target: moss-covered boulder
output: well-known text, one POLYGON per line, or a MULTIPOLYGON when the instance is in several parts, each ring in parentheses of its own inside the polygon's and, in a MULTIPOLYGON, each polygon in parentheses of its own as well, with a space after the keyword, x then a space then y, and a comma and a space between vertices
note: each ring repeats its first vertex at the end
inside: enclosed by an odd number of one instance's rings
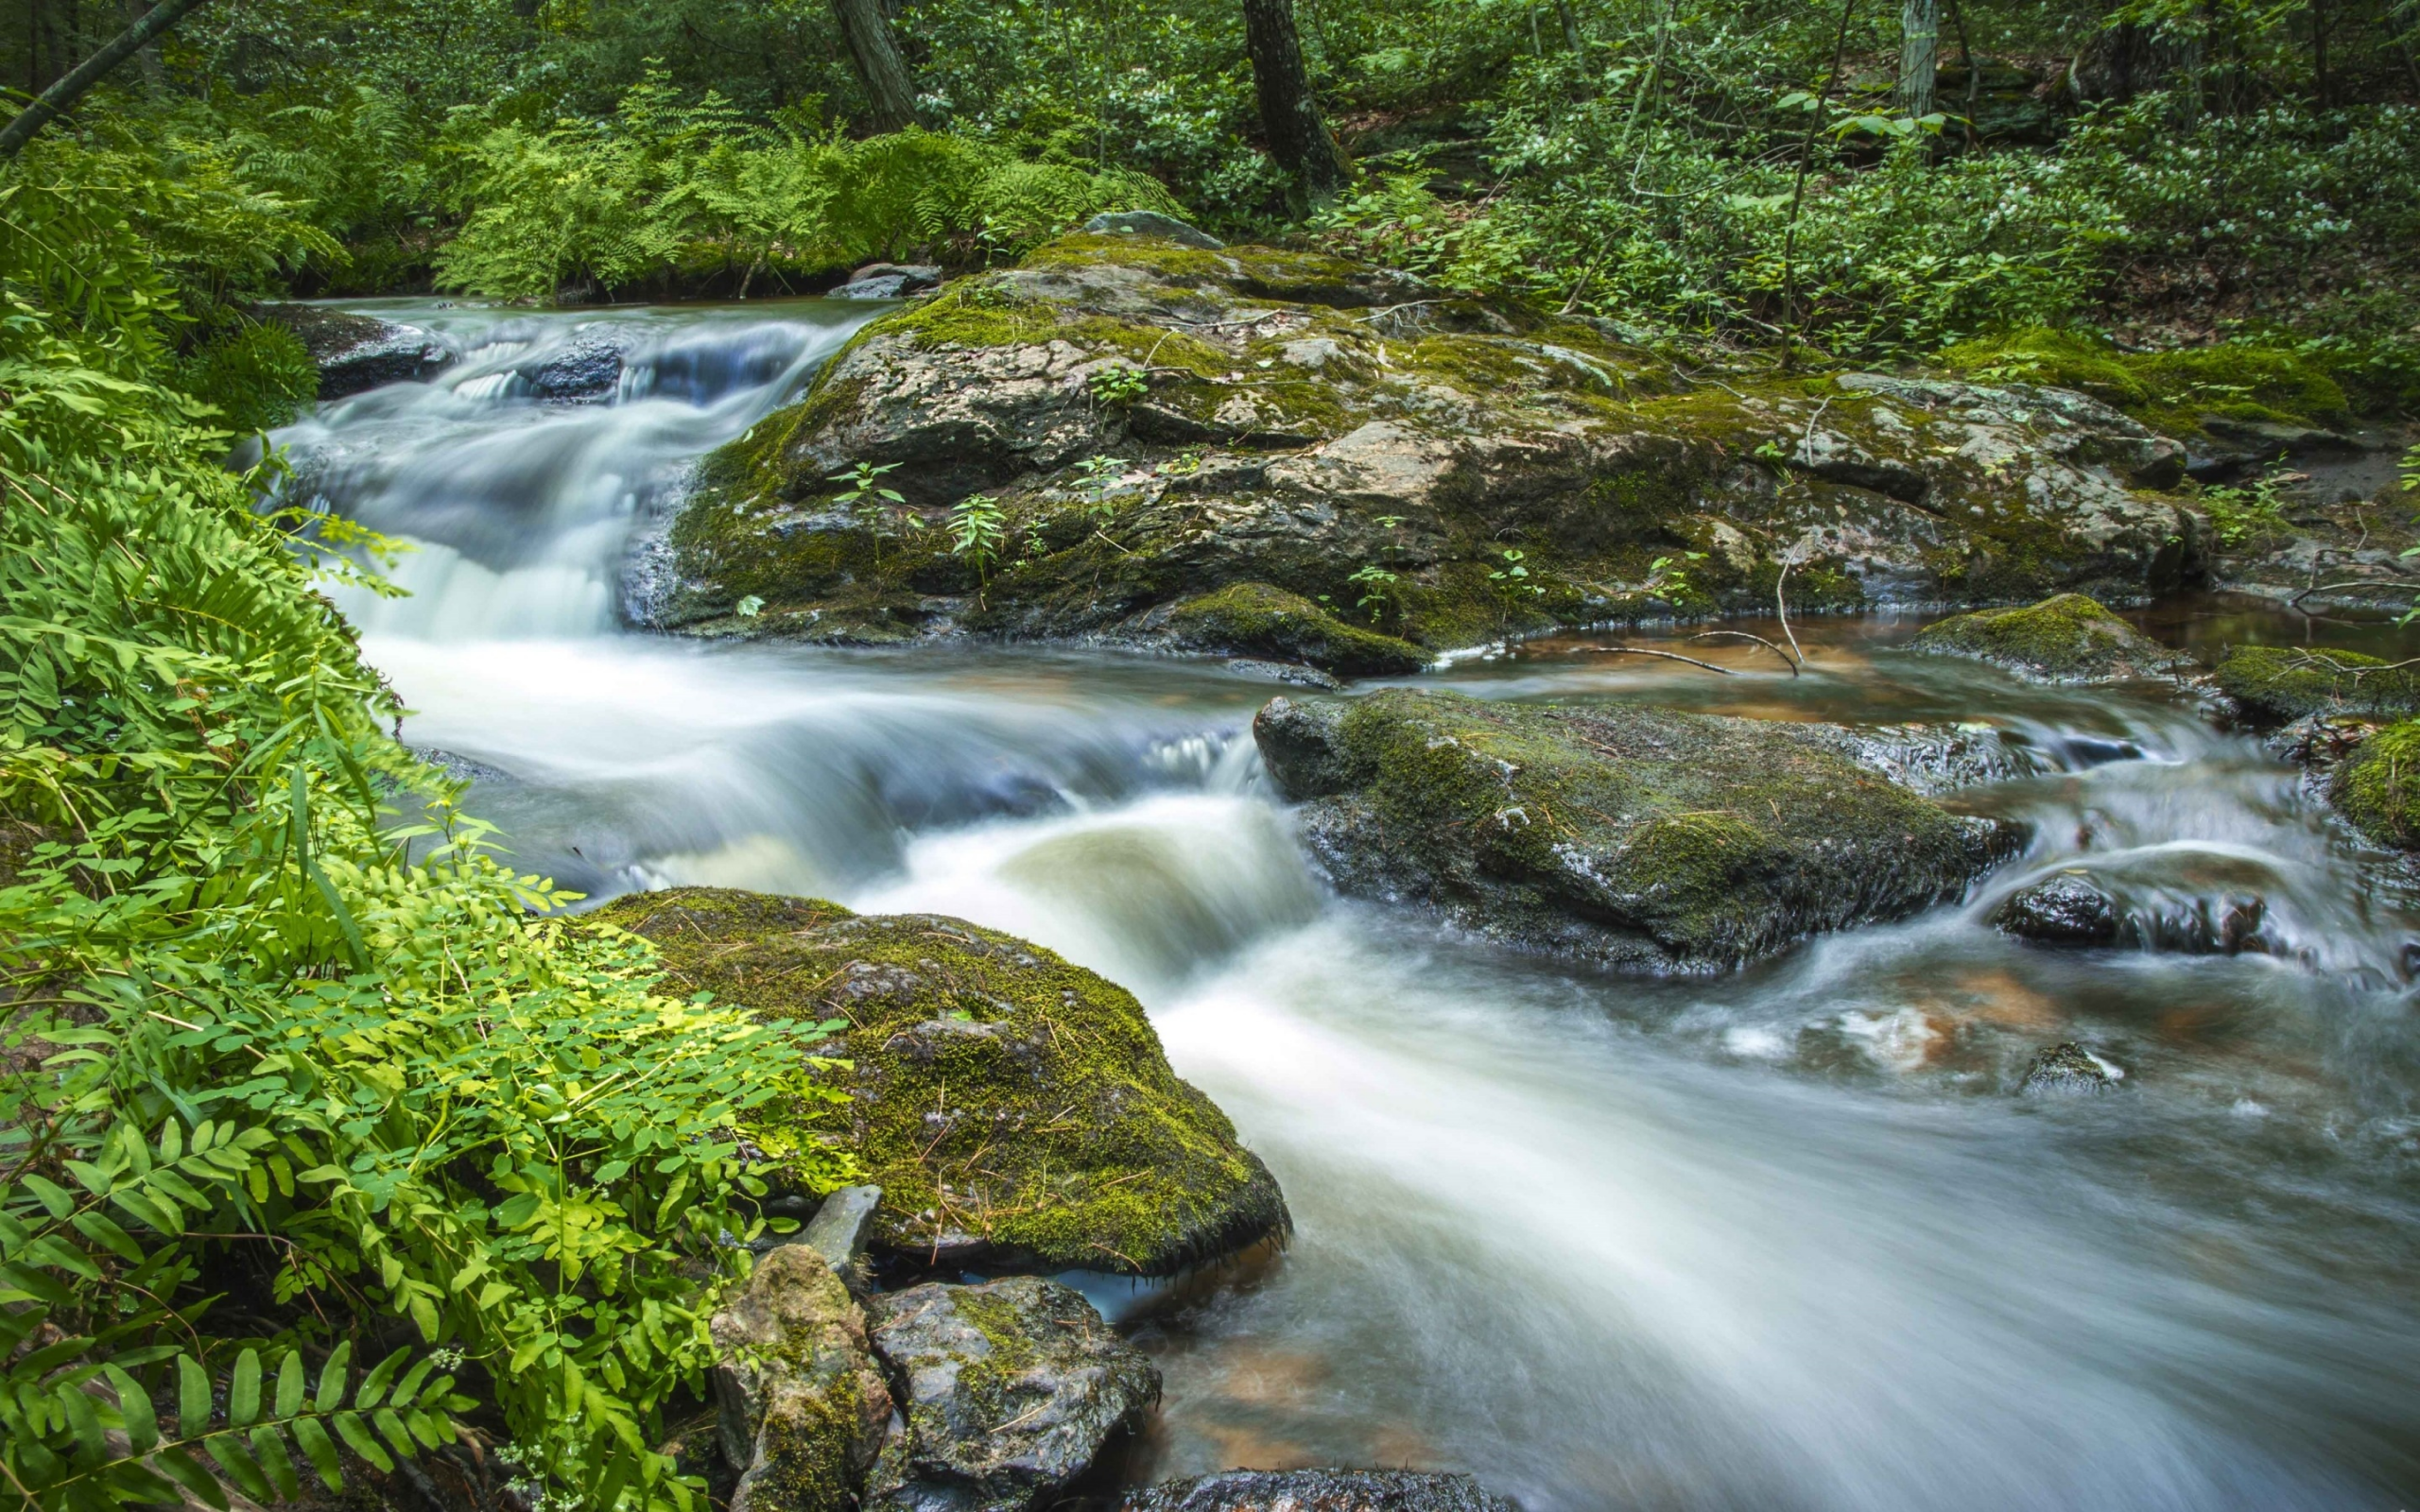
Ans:
POLYGON ((2246 721, 2258 725, 2281 724, 2312 715, 2344 715, 2380 719, 2401 719, 2420 713, 2420 677, 2414 670, 2356 652, 2313 648, 2241 645, 2231 648, 2215 668, 2215 682, 2246 721))
POLYGON ((1997 822, 1957 816, 1857 762, 1858 739, 1838 727, 1756 721, 1633 707, 1521 706, 1439 693, 1388 690, 1362 699, 1317 704, 1275 699, 1255 717, 1255 734, 1273 781, 1288 797, 1307 801, 1299 817, 1309 850, 1342 891, 1433 905, 1467 928, 1516 944, 1654 971, 1713 971, 1739 965, 1811 933, 1899 917, 1958 895, 2014 842, 1997 822))
POLYGON ((2329 796, 2340 813, 2366 836, 2379 845, 2405 850, 2420 850, 2420 721, 2408 721, 2386 727, 2359 746, 2351 756, 2336 768, 2329 785, 2329 796))
POLYGON ((1310 600, 1263 583, 1241 583, 1174 604, 1164 618, 1145 622, 1165 626, 1167 641, 1178 648, 1302 662, 1350 676, 1405 673, 1419 670, 1429 659, 1421 649, 1401 639, 1344 621, 1310 600))
POLYGON ((1911 649, 1925 653, 1962 656, 1986 662, 2030 679, 2048 682, 2091 682, 2152 677, 2187 665, 2190 659, 2143 633, 2085 594, 2061 594, 2028 607, 1979 611, 1953 616, 1926 627, 1911 643, 1911 649))
POLYGON ((628 896, 601 911, 602 919, 652 939, 677 988, 706 990, 769 1016, 845 1022, 829 1053, 851 1062, 844 1140, 883 1195, 873 1229, 877 1248, 916 1259, 1160 1275, 1218 1257, 1283 1230, 1289 1219, 1274 1180, 1210 1099, 1174 1075, 1145 1012, 1127 990, 1037 946, 956 919, 930 916, 860 916, 828 902, 708 887, 628 896))
MULTIPOLYGON (((2071 588, 2136 597, 2193 577, 2203 552, 2197 517, 2161 490, 2180 477, 2182 449, 2104 404, 2068 390, 1859 374, 1813 379, 1680 364, 1598 324, 1452 296, 1356 263, 1262 247, 1198 248, 1141 235, 1072 235, 871 323, 821 371, 804 399, 716 455, 668 538, 680 587, 660 612, 665 626, 698 633, 871 642, 958 632, 1185 646, 1213 616, 1178 610, 1244 585, 1322 606, 1328 616, 1431 651, 1548 627, 1769 608, 1785 561, 1794 609, 2005 602, 2071 588), (979 565, 953 552, 948 511, 979 492, 1002 511, 1000 560, 979 565), (887 466, 897 507, 840 506, 835 475, 861 464, 887 466)), ((1369 644, 1324 627, 1282 651, 1343 671, 1367 665, 1369 644)))

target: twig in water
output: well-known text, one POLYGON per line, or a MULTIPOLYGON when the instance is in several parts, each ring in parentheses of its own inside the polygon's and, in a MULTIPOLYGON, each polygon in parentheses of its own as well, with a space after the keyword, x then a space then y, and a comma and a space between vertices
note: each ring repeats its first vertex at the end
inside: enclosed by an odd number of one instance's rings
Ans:
POLYGON ((1800 665, 1805 663, 1805 653, 1796 639, 1788 618, 1785 587, 1788 574, 1795 564, 1798 543, 1794 541, 1784 560, 1776 580, 1776 605, 1781 625, 1800 665))
POLYGON ((2303 599, 2314 593, 2355 588, 2409 588, 2420 586, 2420 582, 2408 578, 2404 579, 2364 579, 2325 584, 2314 584, 2298 593, 2286 602, 2290 608, 2299 607, 2303 599))
POLYGON ((1634 654, 1683 662, 1719 675, 1728 676, 1733 675, 1730 670, 1721 666, 1680 654, 1631 646, 1599 646, 1590 649, 1604 654, 1634 654))
POLYGON ((1783 648, 1767 639, 1749 632, 1724 629, 1703 632, 1687 637, 1692 641, 1712 638, 1735 638, 1753 642, 1767 648, 1782 659, 1790 668, 1794 678, 1800 675, 1799 663, 1783 648))

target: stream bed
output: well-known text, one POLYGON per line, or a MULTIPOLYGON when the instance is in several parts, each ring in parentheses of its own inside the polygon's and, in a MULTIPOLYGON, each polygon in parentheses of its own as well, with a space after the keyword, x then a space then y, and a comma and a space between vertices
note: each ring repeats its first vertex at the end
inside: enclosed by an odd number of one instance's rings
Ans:
MULTIPOLYGON (((690 643, 623 628, 633 558, 701 454, 748 431, 881 305, 809 301, 544 315, 392 301, 359 307, 437 330, 466 356, 439 379, 326 404, 285 432, 299 491, 419 547, 391 575, 411 598, 346 597, 369 655, 409 704, 404 738, 475 778, 471 803, 512 836, 516 864, 595 896, 687 882, 821 895, 865 911, 942 911, 1036 939, 1131 988, 1150 1009, 1177 1071, 1216 1098, 1282 1182, 1299 1227, 1290 1246, 1170 1286, 1084 1283, 1166 1371, 1164 1411, 1122 1466, 1136 1481, 1239 1466, 1393 1465, 1470 1470, 1532 1512, 1614 1508, 2383 1508, 2420 1495, 2420 1042, 2411 1005, 2420 903, 2261 750, 2169 689, 2031 687, 1978 663, 1905 653, 1919 618, 1796 622, 1807 674, 1744 642, 1681 646, 1731 674, 1606 653, 1621 636, 1552 638, 1400 680, 1504 699, 1635 700, 1765 718, 1990 727, 2023 775, 1953 795, 1953 807, 2027 820, 2032 840, 1962 904, 1812 942, 1737 974, 1673 979, 1612 977, 1455 937, 1427 917, 1330 897, 1306 868, 1251 745, 1251 713, 1282 687, 1210 661, 1000 646, 862 650, 690 643), (2054 950, 2004 937, 1985 916, 2026 882, 2081 868, 2152 901, 2256 894, 2262 948, 2235 955, 2054 950), (2015 1094, 2032 1055, 2071 1039, 2126 1073, 2118 1093, 2082 1099, 2015 1094), (619 375, 579 403, 542 400, 541 370, 611 348, 619 375)), ((2393 632, 2187 604, 2144 618, 2175 644, 2267 638, 2414 652, 2393 632)))

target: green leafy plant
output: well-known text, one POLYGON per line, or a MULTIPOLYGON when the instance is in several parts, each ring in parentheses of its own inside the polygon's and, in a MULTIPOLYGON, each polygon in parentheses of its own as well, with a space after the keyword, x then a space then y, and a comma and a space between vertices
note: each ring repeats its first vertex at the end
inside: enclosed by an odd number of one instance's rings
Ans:
POLYGON ((1096 369, 1087 375, 1087 386, 1096 402, 1105 407, 1122 408, 1146 396, 1150 389, 1148 378, 1142 369, 1125 365, 1112 364, 1096 369))
POLYGON ((2210 486, 2201 490, 2201 502, 2221 544, 2232 547, 2278 537, 2289 530, 2286 510, 2289 486, 2305 480, 2307 475, 2279 466, 2270 468, 2248 487, 2210 486))
POLYGON ((978 593, 987 588, 990 573, 998 562, 1007 536, 1005 514, 994 498, 980 492, 969 495, 952 507, 949 518, 953 554, 976 566, 978 577, 978 593))
POLYGON ((1087 512, 1097 517, 1105 517, 1112 512, 1111 500, 1119 490, 1127 461, 1122 458, 1098 455, 1076 462, 1077 491, 1086 502, 1087 512))
POLYGON ((1394 610, 1399 575, 1375 563, 1369 563, 1357 570, 1346 580, 1361 588, 1361 593, 1356 604, 1356 609, 1367 610, 1372 624, 1382 624, 1394 610))

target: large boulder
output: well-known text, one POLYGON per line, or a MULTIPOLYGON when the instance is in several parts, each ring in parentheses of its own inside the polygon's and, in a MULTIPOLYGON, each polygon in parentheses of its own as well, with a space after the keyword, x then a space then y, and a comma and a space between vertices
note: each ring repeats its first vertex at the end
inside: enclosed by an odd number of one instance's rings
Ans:
POLYGON ((2420 677, 2411 669, 2360 653, 2324 648, 2239 645, 2231 649, 2214 670, 2216 685, 2248 722, 2259 725, 2282 724, 2313 715, 2344 715, 2379 719, 2399 719, 2420 714, 2420 677))
POLYGON ((2190 664, 2190 658, 2157 642, 2084 594, 2066 593, 2027 607, 1957 614, 1924 627, 1910 644, 1913 651, 1979 659, 2033 681, 2076 683, 2150 678, 2190 664))
POLYGON ((1773 952, 1810 933, 1902 916, 1954 897, 2014 845, 2013 833, 1996 821, 1957 816, 1858 762, 1858 740, 1836 727, 1746 720, 1633 707, 1520 706, 1439 693, 1389 690, 1350 702, 1310 706, 1277 698, 1255 717, 1255 734, 1272 780, 1288 797, 1307 801, 1298 819, 1310 852, 1343 892, 1431 904, 1471 930, 1513 943, 1654 971, 1719 971, 1773 952))
POLYGON ((320 372, 319 397, 322 402, 337 400, 393 383, 428 381, 451 364, 458 354, 442 339, 423 328, 315 304, 277 303, 259 306, 258 317, 285 327, 300 338, 320 372))
POLYGON ((1511 1503, 1486 1490, 1468 1475, 1398 1470, 1303 1469, 1283 1471, 1235 1470, 1161 1485, 1129 1495, 1119 1512, 1514 1512, 1511 1503))
POLYGON ((628 896, 601 910, 601 919, 648 937, 682 991, 705 989, 768 1016, 846 1024, 826 1052, 848 1062, 841 1138, 883 1194, 872 1227, 876 1248, 916 1261, 1163 1275, 1221 1256, 1285 1230, 1289 1218, 1274 1179, 1208 1097, 1174 1075, 1147 1016, 1127 990, 1039 947, 960 920, 926 915, 863 917, 830 902, 707 887, 628 896))
POLYGON ((745 1287, 711 1318, 710 1329, 718 1353, 715 1378, 721 1407, 719 1429, 725 1458, 739 1473, 731 1512, 842 1512, 856 1505, 856 1496, 873 1468, 894 1415, 889 1383, 873 1359, 863 1314, 821 1254, 806 1244, 780 1245, 758 1262, 745 1287))
POLYGON ((2011 601, 2070 589, 2140 597, 2194 576, 2204 549, 2198 518, 2162 490, 2180 477, 2182 450, 2100 403, 2062 389, 1853 374, 1832 380, 1686 369, 1595 324, 1463 299, 1372 267, 1304 251, 1185 246, 1155 234, 1075 234, 871 323, 819 375, 804 399, 716 455, 669 537, 679 585, 661 612, 665 625, 700 633, 877 642, 950 631, 1184 645, 1183 605, 1245 583, 1290 595, 1330 622, 1301 655, 1351 650, 1362 627, 1431 651, 1549 626, 1769 608, 1785 562, 1792 604, 1803 609, 2011 601), (980 492, 1003 512, 995 563, 955 555, 946 511, 980 492), (883 516, 835 507, 837 472, 877 464, 905 501, 883 516))
POLYGON ((2420 719, 2388 726, 2360 745, 2330 775, 2327 793, 2340 813, 2368 838, 2380 846, 2406 850, 2420 850, 2420 719))
POLYGON ((1160 1398, 1160 1372, 1145 1355, 1117 1338, 1084 1297, 1064 1285, 1036 1277, 1014 1277, 977 1286, 925 1284, 873 1299, 872 1341, 902 1385, 903 1429, 886 1445, 865 1490, 867 1512, 1020 1512, 1054 1504, 1058 1493, 1086 1471, 1111 1438, 1138 1425, 1160 1398))

